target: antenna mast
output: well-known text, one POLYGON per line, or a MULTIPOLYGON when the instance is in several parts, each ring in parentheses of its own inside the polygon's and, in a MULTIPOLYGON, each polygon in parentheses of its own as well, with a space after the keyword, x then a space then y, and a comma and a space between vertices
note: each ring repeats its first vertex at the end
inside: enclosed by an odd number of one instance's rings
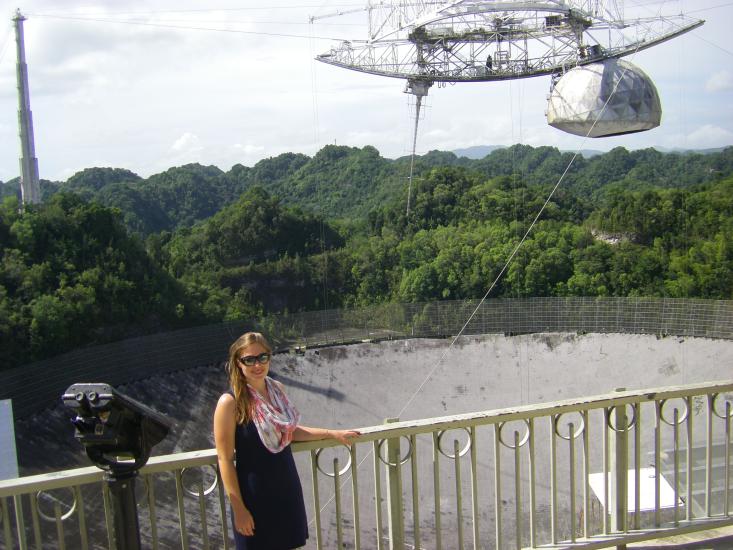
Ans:
POLYGON ((27 65, 25 59, 23 23, 26 19, 17 8, 14 18, 17 52, 17 80, 19 109, 18 114, 20 143, 21 147, 20 170, 20 182, 22 201, 24 205, 30 203, 34 204, 41 203, 38 165, 38 161, 35 155, 32 115, 30 106, 27 65))

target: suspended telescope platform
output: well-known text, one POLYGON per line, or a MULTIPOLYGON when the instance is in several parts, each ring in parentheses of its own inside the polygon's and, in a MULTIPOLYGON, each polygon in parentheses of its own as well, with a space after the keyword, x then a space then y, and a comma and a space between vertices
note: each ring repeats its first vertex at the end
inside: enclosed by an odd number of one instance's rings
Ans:
POLYGON ((369 39, 344 41, 316 57, 319 62, 375 75, 434 83, 495 81, 561 74, 575 66, 626 56, 674 38, 701 26, 704 22, 683 15, 650 17, 625 20, 616 2, 583 1, 579 2, 549 1, 519 2, 462 0, 455 2, 400 2, 371 4, 364 8, 369 17, 369 39))

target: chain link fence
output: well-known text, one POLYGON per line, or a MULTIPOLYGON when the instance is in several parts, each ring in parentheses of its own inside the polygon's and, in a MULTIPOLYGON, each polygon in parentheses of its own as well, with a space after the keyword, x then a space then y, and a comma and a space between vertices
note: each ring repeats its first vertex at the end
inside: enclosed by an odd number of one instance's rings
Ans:
POLYGON ((265 333, 279 352, 314 347, 388 339, 451 337, 460 334, 468 335, 497 333, 509 336, 537 332, 615 333, 670 335, 709 338, 733 339, 733 301, 651 298, 547 297, 541 298, 452 301, 404 304, 387 304, 358 309, 329 310, 268 316, 264 318, 184 329, 75 350, 60 356, 0 372, 0 399, 12 399, 15 418, 22 418, 55 404, 68 386, 76 382, 104 382, 114 385, 195 367, 219 364, 226 360, 228 346, 246 330, 257 330, 265 333))

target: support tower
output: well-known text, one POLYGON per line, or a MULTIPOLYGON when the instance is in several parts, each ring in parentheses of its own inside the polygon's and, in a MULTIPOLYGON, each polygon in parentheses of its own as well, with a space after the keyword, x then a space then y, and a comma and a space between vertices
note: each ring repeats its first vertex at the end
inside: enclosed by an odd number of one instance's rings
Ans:
POLYGON ((21 147, 20 168, 20 183, 22 200, 23 204, 34 203, 41 203, 40 191, 38 161, 35 155, 32 115, 30 106, 27 65, 25 59, 23 23, 26 19, 18 9, 14 17, 17 52, 17 80, 19 107, 18 114, 20 143, 21 147))

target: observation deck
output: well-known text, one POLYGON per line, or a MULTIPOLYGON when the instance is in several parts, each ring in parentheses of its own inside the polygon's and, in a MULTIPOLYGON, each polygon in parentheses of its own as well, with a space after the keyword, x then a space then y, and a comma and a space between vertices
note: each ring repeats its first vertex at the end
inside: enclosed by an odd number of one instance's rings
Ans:
MULTIPOLYGON (((731 416, 730 341, 733 337, 733 303, 724 301, 650 299, 545 298, 478 302, 447 302, 301 314, 269 321, 268 329, 283 351, 281 376, 299 406, 337 407, 347 426, 359 418, 372 420, 350 450, 331 442, 296 443, 292 446, 306 497, 310 536, 307 548, 489 548, 602 548, 629 545, 652 548, 651 539, 675 539, 694 532, 708 540, 703 548, 731 548, 731 416), (409 410, 412 420, 388 419, 364 412, 367 397, 374 411, 397 411, 407 400, 398 383, 386 386, 382 396, 369 384, 358 387, 333 365, 316 364, 316 346, 321 360, 350 353, 361 362, 348 365, 361 376, 381 376, 395 368, 387 352, 410 358, 416 370, 401 373, 411 392, 431 369, 426 353, 447 347, 446 336, 462 332, 473 336, 456 343, 450 364, 436 374, 409 410), (573 382, 573 371, 556 381, 570 345, 586 349, 591 338, 600 338, 605 356, 612 345, 619 351, 600 364, 587 366, 584 376, 606 391, 592 393, 573 382), (524 357, 529 339, 541 343, 548 360, 521 369, 520 375, 534 378, 532 391, 510 392, 516 372, 492 367, 513 346, 524 357), (679 350, 682 373, 660 378, 673 384, 652 385, 639 364, 658 374, 651 358, 666 346, 679 350), (478 351, 484 368, 479 375, 468 373, 467 356, 478 351), (453 415, 457 403, 475 405, 482 401, 493 405, 453 415), (328 388, 315 387, 317 369, 327 370, 328 388), (493 400, 479 401, 479 386, 485 378, 493 400), (611 391, 624 381, 642 386, 627 391, 611 391), (436 391, 452 391, 446 380, 456 384, 454 393, 436 401, 436 391), (407 338, 427 337, 422 352, 407 338), (694 342, 716 347, 705 355, 694 342), (552 383, 572 390, 558 393, 552 383), (652 355, 637 358, 646 347, 652 355), (327 398, 341 401, 328 406, 327 398)), ((75 548, 114 547, 109 495, 96 466, 0 481, 0 548, 75 548)), ((217 473, 214 449, 200 450, 152 457, 137 477, 136 488, 143 548, 232 548, 228 508, 217 473)), ((49 385, 42 389, 52 396, 56 382, 44 372, 62 372, 67 362, 74 363, 73 380, 89 378, 92 367, 109 366, 111 375, 123 361, 140 362, 154 353, 169 385, 183 375, 168 376, 206 342, 222 351, 218 330, 227 344, 242 328, 228 325, 192 331, 170 335, 170 349, 164 336, 84 350, 24 369, 49 385)), ((75 446, 69 425, 63 445, 75 446)), ((1 384, 12 388, 13 372, 1 384)), ((184 441, 192 435, 194 428, 185 428, 184 441)), ((587 365, 587 354, 577 359, 587 365)))
MULTIPOLYGON (((733 525, 731 514, 731 399, 733 380, 721 382, 620 392, 577 399, 360 428, 362 434, 350 449, 325 441, 293 444, 309 502, 311 548, 605 548, 733 525)), ((0 482, 4 548, 39 548, 50 542, 57 548, 113 547, 109 495, 98 468, 88 467, 0 482), (39 495, 59 494, 49 514, 39 510, 39 495)), ((231 534, 224 492, 217 473, 215 449, 153 457, 139 474, 138 501, 143 546, 153 548, 229 548, 231 534), (161 519, 167 508, 177 519, 178 541, 163 541, 161 519)))

